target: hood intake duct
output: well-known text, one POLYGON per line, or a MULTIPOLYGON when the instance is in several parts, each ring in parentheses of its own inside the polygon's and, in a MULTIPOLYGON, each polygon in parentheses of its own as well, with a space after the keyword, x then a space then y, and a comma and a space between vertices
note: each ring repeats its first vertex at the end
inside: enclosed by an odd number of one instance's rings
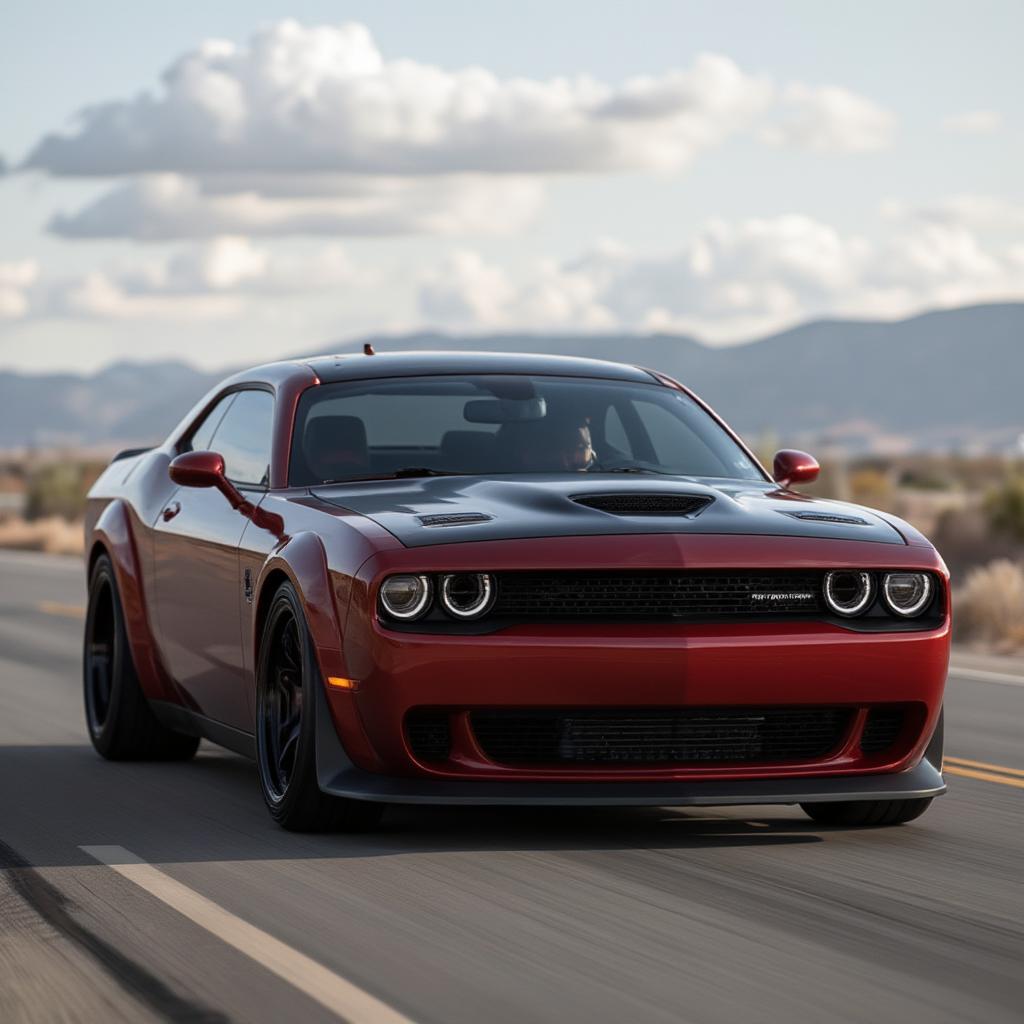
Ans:
POLYGON ((610 493, 577 495, 572 498, 576 503, 595 510, 616 515, 641 516, 691 516, 697 514, 714 501, 710 496, 681 493, 610 493))

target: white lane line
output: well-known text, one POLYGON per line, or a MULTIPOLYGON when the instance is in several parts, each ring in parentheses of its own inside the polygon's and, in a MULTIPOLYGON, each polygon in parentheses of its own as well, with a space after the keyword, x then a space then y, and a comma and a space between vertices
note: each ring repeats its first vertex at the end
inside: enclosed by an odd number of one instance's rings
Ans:
POLYGON ((226 910, 120 846, 80 846, 82 851, 109 867, 165 904, 250 958, 329 1010, 354 1024, 412 1024, 409 1019, 363 990, 314 960, 226 910))
POLYGON ((961 667, 951 664, 949 668, 949 675, 959 678, 964 678, 976 681, 987 682, 1015 686, 1024 686, 1024 676, 994 671, 961 667))

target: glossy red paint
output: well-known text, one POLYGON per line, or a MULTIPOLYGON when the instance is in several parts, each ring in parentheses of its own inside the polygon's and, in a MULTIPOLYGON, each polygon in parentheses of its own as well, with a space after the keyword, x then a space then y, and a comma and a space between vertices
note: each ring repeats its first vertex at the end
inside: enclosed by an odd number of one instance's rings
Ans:
MULTIPOLYGON (((425 778, 556 780, 732 779, 893 772, 919 761, 939 715, 949 647, 949 611, 941 628, 913 633, 862 633, 821 622, 730 625, 521 625, 483 636, 400 633, 383 627, 375 612, 379 581, 393 571, 419 572, 566 568, 803 568, 926 569, 948 580, 942 561, 924 537, 888 516, 906 544, 787 537, 662 534, 452 543, 409 549, 374 521, 287 486, 291 438, 299 397, 319 380, 308 364, 280 363, 239 374, 210 391, 157 450, 109 466, 90 495, 87 529, 92 554, 106 550, 114 562, 136 665, 147 697, 182 705, 243 732, 253 732, 254 682, 261 618, 280 580, 289 579, 300 595, 322 675, 354 679, 356 688, 325 688, 332 723, 351 761, 367 771, 425 778), (508 768, 487 761, 474 741, 466 713, 475 707, 720 705, 844 705, 858 710, 841 750, 816 763, 671 768, 508 768), (226 479, 215 452, 183 452, 193 424, 227 393, 245 387, 262 387, 275 395, 269 491, 239 490, 226 479), (403 719, 409 709, 423 706, 454 708, 453 758, 442 768, 417 763, 404 740, 403 719), (907 704, 911 724, 890 754, 865 756, 856 745, 867 705, 907 704)), ((780 483, 796 483, 814 460, 792 451, 780 483)), ((749 449, 696 395, 668 377, 653 377, 687 394, 719 422, 753 460, 749 449)))
POLYGON ((179 693, 163 666, 151 626, 151 610, 147 603, 142 565, 135 541, 135 528, 132 524, 133 516, 127 503, 119 499, 108 503, 87 533, 92 540, 89 562, 89 572, 101 552, 107 554, 112 561, 123 611, 130 650, 143 692, 152 700, 178 701, 179 693))
POLYGON ((361 682, 355 700, 374 749, 389 773, 530 780, 751 778, 896 771, 919 760, 937 721, 948 662, 949 627, 914 633, 861 633, 822 623, 786 623, 734 625, 538 625, 513 627, 485 636, 425 636, 386 629, 374 613, 380 580, 394 572, 548 569, 577 564, 597 569, 679 567, 693 569, 815 567, 930 570, 948 579, 944 565, 931 549, 869 543, 786 538, 663 535, 616 538, 614 546, 601 537, 462 544, 379 554, 359 570, 346 629, 347 673, 361 682), (544 771, 496 766, 471 746, 466 728, 457 733, 465 742, 452 769, 418 765, 404 741, 403 716, 414 707, 456 708, 787 705, 863 707, 896 702, 917 707, 917 728, 888 760, 856 754, 857 726, 840 753, 813 764, 728 767, 579 770, 556 765, 544 771))
POLYGON ((773 465, 773 479, 786 489, 796 484, 809 483, 817 479, 820 472, 820 465, 814 457, 805 452, 791 449, 782 449, 775 454, 773 465))

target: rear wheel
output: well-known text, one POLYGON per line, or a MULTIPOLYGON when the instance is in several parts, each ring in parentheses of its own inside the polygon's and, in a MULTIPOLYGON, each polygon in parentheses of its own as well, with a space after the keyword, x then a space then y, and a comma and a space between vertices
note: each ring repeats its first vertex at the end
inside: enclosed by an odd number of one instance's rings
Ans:
POLYGON ((141 689, 130 651, 113 565, 107 555, 97 558, 90 577, 83 652, 83 690, 86 720, 90 738, 96 751, 109 760, 186 760, 194 755, 199 743, 198 738, 177 733, 163 726, 154 715, 141 689))
POLYGON ((291 583, 283 583, 274 595, 263 628, 257 677, 257 763, 262 792, 271 816, 283 827, 293 831, 364 830, 378 823, 383 809, 379 804, 333 797, 320 791, 316 771, 316 686, 322 685, 300 601, 291 583))
POLYGON ((923 814, 932 802, 932 797, 918 799, 834 802, 801 804, 802 811, 819 824, 844 827, 878 827, 898 825, 914 820, 923 814))

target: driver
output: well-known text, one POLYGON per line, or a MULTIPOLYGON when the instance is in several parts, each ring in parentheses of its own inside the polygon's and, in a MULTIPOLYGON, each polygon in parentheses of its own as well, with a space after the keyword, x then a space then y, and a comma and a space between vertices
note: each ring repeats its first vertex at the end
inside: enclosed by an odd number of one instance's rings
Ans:
POLYGON ((568 423, 560 425, 554 447, 555 457, 559 468, 569 472, 586 472, 596 463, 596 455, 593 447, 589 423, 585 420, 581 423, 568 423))
POLYGON ((587 416, 564 415, 550 416, 537 420, 503 424, 498 437, 515 471, 532 473, 541 472, 585 472, 597 465, 587 416))

